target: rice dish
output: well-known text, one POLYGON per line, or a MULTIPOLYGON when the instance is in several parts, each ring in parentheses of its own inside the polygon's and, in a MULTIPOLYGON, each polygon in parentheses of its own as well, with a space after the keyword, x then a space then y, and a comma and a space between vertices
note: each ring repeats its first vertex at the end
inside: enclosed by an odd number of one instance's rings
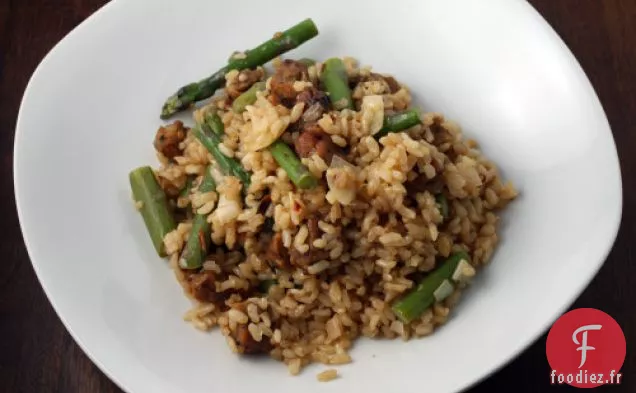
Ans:
MULTIPOLYGON (((192 127, 177 120, 161 127, 154 140, 159 164, 150 172, 163 194, 157 199, 166 206, 174 222, 153 236, 159 254, 167 257, 179 283, 194 304, 184 318, 199 330, 218 330, 226 337, 230 350, 242 355, 265 354, 285 363, 293 376, 311 362, 336 365, 352 362, 349 351, 358 337, 408 340, 429 335, 448 320, 452 308, 473 276, 490 261, 498 242, 497 226, 501 209, 518 195, 513 185, 501 178, 497 166, 481 153, 476 141, 465 138, 459 126, 439 113, 423 113, 413 108, 409 88, 395 78, 358 65, 353 58, 333 58, 324 62, 275 58, 272 73, 260 67, 225 72, 223 89, 193 111, 192 127), (328 73, 334 70, 349 92, 338 100, 328 73), (393 123, 403 119, 417 120, 391 129, 393 123), (238 100, 250 94, 247 104, 238 100)), ((150 204, 136 189, 135 206, 143 215, 150 204)), ((336 378, 336 371, 328 370, 317 377, 322 382, 336 378)), ((146 225, 153 219, 147 212, 146 225)))

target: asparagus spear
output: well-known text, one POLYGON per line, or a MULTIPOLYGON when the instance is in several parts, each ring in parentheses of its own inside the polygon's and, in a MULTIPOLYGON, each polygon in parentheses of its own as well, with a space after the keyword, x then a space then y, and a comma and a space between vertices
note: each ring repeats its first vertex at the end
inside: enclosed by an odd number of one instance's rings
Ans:
POLYGON ((194 178, 193 176, 189 176, 186 181, 185 185, 184 186, 181 190, 179 194, 179 196, 180 198, 185 197, 187 197, 190 192, 191 189, 193 184, 194 178))
POLYGON ((205 193, 209 192, 217 190, 216 189, 216 183, 211 173, 211 168, 209 165, 206 169, 205 173, 200 185, 199 184, 198 189, 201 193, 205 193))
POLYGON ((211 97, 215 93, 217 89, 221 88, 225 82, 225 74, 230 71, 226 65, 210 76, 197 82, 194 82, 181 87, 171 96, 166 100, 162 108, 160 119, 167 119, 175 114, 188 108, 196 102, 211 97))
POLYGON ((225 74, 229 71, 234 69, 241 70, 255 67, 262 65, 276 57, 293 49, 319 34, 317 28, 311 19, 306 19, 285 31, 277 34, 271 39, 264 42, 255 48, 247 51, 241 56, 234 55, 229 59, 228 64, 210 76, 197 82, 191 83, 182 87, 174 94, 167 99, 162 108, 161 118, 166 119, 178 112, 186 109, 196 102, 211 97, 225 82, 225 74))
MULTIPOLYGON (((197 214, 194 219, 192 224, 192 228, 185 246, 179 260, 180 267, 186 269, 196 269, 201 267, 205 256, 210 245, 211 235, 211 229, 210 225, 207 221, 207 215, 203 214, 197 214)), ((210 192, 216 190, 216 184, 211 174, 210 168, 208 167, 202 181, 198 188, 201 193, 210 192)))
POLYGON ((439 193, 435 198, 436 199, 436 203, 441 214, 444 219, 447 219, 449 215, 449 207, 447 199, 444 194, 439 193))
POLYGON ((417 287, 401 299, 394 303, 392 307, 393 311, 400 320, 405 323, 409 323, 421 316, 425 310, 431 306, 435 301, 434 293, 445 280, 450 280, 461 260, 469 260, 468 256, 465 252, 453 253, 442 265, 432 272, 421 281, 417 287))
POLYGON ((219 138, 223 138, 225 134, 225 128, 223 123, 221 119, 216 112, 209 112, 205 114, 204 121, 210 128, 219 138))
POLYGON ((264 294, 268 294, 270 289, 275 285, 279 284, 278 283, 276 279, 267 279, 259 282, 259 290, 264 294))
POLYGON ((302 58, 297 61, 303 64, 308 67, 315 64, 316 63, 314 59, 308 58, 302 58))
POLYGON ((251 105, 255 103, 257 98, 257 92, 266 90, 266 82, 257 82, 244 92, 235 99, 232 104, 232 108, 235 113, 241 113, 245 110, 246 106, 251 105))
POLYGON ((151 168, 147 166, 134 169, 129 175, 129 179, 135 201, 141 203, 140 211, 154 246, 158 254, 162 257, 166 256, 164 243, 163 240, 166 234, 170 232, 176 228, 176 223, 169 209, 167 198, 164 192, 159 185, 151 168))
MULTIPOLYGON (((218 164, 226 174, 238 177, 243 182, 245 190, 249 186, 250 178, 248 173, 244 171, 239 162, 222 154, 218 148, 218 144, 221 142, 220 138, 224 133, 224 127, 222 122, 218 115, 214 113, 208 113, 205 117, 205 123, 198 128, 193 129, 195 135, 213 155, 218 164)), ((287 144, 280 140, 278 140, 268 147, 275 159, 281 167, 285 170, 292 181, 298 187, 304 189, 314 188, 317 184, 317 180, 308 170, 287 144)))
POLYGON ((305 189, 309 189, 315 187, 318 183, 317 179, 313 176, 287 144, 281 140, 278 140, 268 147, 272 155, 277 162, 286 172, 291 180, 298 188, 305 189))
POLYGON ((353 103, 351 95, 351 91, 348 85, 348 78, 344 64, 342 60, 338 58, 331 58, 325 61, 321 76, 321 81, 329 95, 329 98, 334 108, 340 110, 347 108, 349 109, 353 109, 353 103))
POLYGON ((397 132, 402 131, 421 123, 420 115, 418 111, 414 109, 410 109, 403 112, 391 115, 385 117, 383 127, 379 132, 375 134, 375 138, 378 139, 392 132, 397 132))
POLYGON ((274 218, 272 217, 266 217, 262 228, 263 228, 263 231, 268 232, 273 232, 274 224, 274 218))
POLYGON ((221 151, 218 146, 221 142, 221 136, 218 134, 223 132, 223 125, 218 115, 215 114, 205 118, 207 119, 203 123, 191 129, 195 136, 206 148, 210 152, 221 169, 226 175, 237 177, 243 184, 243 189, 246 190, 250 184, 250 175, 244 170, 239 162, 235 159, 224 155, 221 151))

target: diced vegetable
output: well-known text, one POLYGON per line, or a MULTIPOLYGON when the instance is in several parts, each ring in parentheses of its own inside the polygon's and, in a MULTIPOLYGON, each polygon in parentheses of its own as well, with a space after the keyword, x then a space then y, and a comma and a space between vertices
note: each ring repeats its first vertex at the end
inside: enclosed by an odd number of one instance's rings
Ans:
POLYGON ((222 186, 223 189, 219 189, 219 200, 215 210, 212 215, 212 220, 223 225, 238 217, 242 210, 241 205, 241 194, 240 183, 236 178, 230 177, 226 177, 222 186))
POLYGON ((414 109, 411 109, 406 111, 388 116, 385 117, 384 121, 384 125, 382 129, 376 134, 375 133, 375 138, 378 139, 392 132, 399 132, 407 129, 421 123, 420 115, 418 111, 414 109))
POLYGON ((251 127, 241 132, 241 141, 242 147, 245 152, 257 152, 265 149, 278 140, 285 131, 289 125, 290 119, 290 115, 281 115, 276 107, 266 97, 257 97, 256 102, 252 105, 246 107, 245 117, 249 119, 251 127))
POLYGON ((261 280, 259 284, 259 288, 260 292, 264 294, 268 294, 270 289, 275 285, 279 284, 278 283, 276 279, 269 279, 265 280, 261 280))
POLYGON ((338 110, 347 109, 353 109, 353 103, 351 95, 351 91, 348 84, 348 78, 345 66, 342 60, 338 58, 332 58, 325 61, 321 76, 321 81, 329 96, 329 98, 334 108, 338 110))
POLYGON ((452 280, 460 284, 465 283, 473 277, 476 273, 475 268, 469 263, 465 260, 461 260, 454 272, 452 276, 452 280))
POLYGON ((204 118, 205 124, 207 124, 214 133, 214 134, 222 139, 225 134, 225 128, 223 123, 220 117, 216 113, 212 112, 207 112, 204 118))
POLYGON ((151 168, 146 166, 133 170, 129 175, 129 179, 135 201, 141 203, 140 211, 156 251, 162 257, 166 256, 165 248, 163 240, 166 235, 177 227, 169 207, 166 195, 159 185, 151 168))
MULTIPOLYGON (((196 269, 201 267, 204 259, 207 254, 210 245, 211 237, 211 229, 210 225, 207 221, 207 215, 203 214, 197 214, 194 219, 192 224, 192 228, 186 244, 182 252, 179 262, 180 267, 184 269, 196 269)), ((201 193, 213 192, 216 188, 216 184, 212 176, 209 166, 197 190, 201 193)))
POLYGON ((318 183, 318 181, 302 163, 290 147, 285 142, 278 140, 271 145, 270 144, 269 150, 276 161, 285 171, 291 180, 298 188, 305 189, 310 189, 315 187, 318 183))
POLYGON ((241 209, 235 200, 230 200, 223 195, 221 195, 216 209, 214 212, 214 218, 220 222, 228 222, 236 218, 241 213, 241 209))
POLYGON ((189 176, 186 181, 185 185, 184 186, 181 190, 179 194, 179 197, 187 197, 191 191, 194 180, 194 178, 193 176, 189 176))
POLYGON ((451 295, 454 289, 453 285, 452 285, 448 279, 445 279, 440 285, 434 292, 433 295, 436 301, 439 302, 451 295))
POLYGON ((206 169, 203 177, 201 183, 198 187, 198 191, 201 193, 206 193, 211 192, 216 190, 216 182, 213 175, 213 169, 211 164, 206 169))
POLYGON ((369 128, 371 136, 377 133, 382 129, 384 121, 384 102, 382 96, 378 95, 363 96, 361 107, 361 111, 363 115, 363 127, 369 128))
POLYGON ((356 173, 356 167, 344 159, 340 156, 335 154, 332 159, 332 161, 326 173, 326 178, 329 190, 325 198, 331 203, 337 202, 346 206, 352 203, 356 196, 356 189, 357 189, 355 181, 356 173), (346 181, 348 177, 349 181, 346 181))
POLYGON ((446 219, 449 217, 449 206, 448 201, 444 194, 441 194, 441 193, 435 196, 437 206, 443 218, 446 219))
POLYGON ((257 99, 257 93, 266 89, 266 82, 258 82, 253 85, 250 88, 235 99, 232 104, 232 110, 236 113, 242 113, 248 105, 251 105, 255 103, 257 99))
POLYGON ((263 231, 268 232, 273 232, 275 221, 273 217, 266 217, 263 226, 263 231))
POLYGON ((468 254, 463 252, 453 254, 442 263, 438 268, 433 271, 420 282, 415 289, 393 304, 392 310, 401 321, 405 323, 410 323, 421 316, 427 308, 429 308, 435 301, 435 293, 445 280, 449 280, 462 260, 469 260, 468 254))
POLYGON ((308 67, 313 65, 316 63, 315 60, 308 58, 302 58, 297 61, 303 64, 308 67))
POLYGON ((225 156, 221 151, 218 146, 222 141, 221 139, 224 132, 223 124, 217 114, 209 114, 205 119, 204 123, 193 128, 192 131, 195 136, 206 148, 213 156, 218 165, 225 175, 237 177, 243 184, 243 188, 246 189, 250 186, 250 176, 248 172, 244 170, 240 163, 234 158, 225 156))

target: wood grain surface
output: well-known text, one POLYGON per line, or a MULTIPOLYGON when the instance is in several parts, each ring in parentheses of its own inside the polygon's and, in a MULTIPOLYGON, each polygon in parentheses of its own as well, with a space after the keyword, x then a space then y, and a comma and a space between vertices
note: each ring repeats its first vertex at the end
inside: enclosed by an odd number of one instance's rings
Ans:
MULTIPOLYGON (((121 392, 82 352, 64 328, 44 294, 36 278, 23 243, 15 208, 12 173, 12 157, 15 123, 22 94, 31 74, 44 55, 72 29, 104 4, 105 0, 0 0, 0 235, 0 344, 0 392, 74 393, 79 392, 121 392)), ((598 94, 611 124, 621 160, 624 195, 623 219, 617 241, 607 261, 595 279, 572 307, 598 307, 613 316, 623 328, 627 341, 627 358, 623 367, 623 383, 619 386, 604 386, 601 390, 611 392, 636 392, 636 358, 634 345, 636 338, 636 266, 634 258, 636 229, 636 0, 530 0, 565 41, 582 65, 598 94)), ((549 385, 549 369, 545 354, 545 335, 511 363, 473 388, 469 392, 537 392, 575 390, 567 387, 553 387, 549 385)), ((590 178, 590 187, 603 187, 603 179, 590 178)))

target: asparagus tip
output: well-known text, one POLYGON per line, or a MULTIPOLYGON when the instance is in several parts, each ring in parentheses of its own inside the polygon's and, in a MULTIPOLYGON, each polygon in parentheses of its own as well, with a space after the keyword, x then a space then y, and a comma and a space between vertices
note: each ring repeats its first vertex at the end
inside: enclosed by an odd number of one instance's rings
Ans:
POLYGON ((162 120, 166 120, 172 116, 179 111, 180 103, 179 97, 176 95, 171 95, 165 102, 162 108, 160 117, 162 120))
POLYGON ((301 24, 307 24, 310 28, 310 36, 316 36, 320 33, 319 32, 318 28, 313 20, 314 19, 308 18, 301 22, 301 24))
POLYGON ((301 179, 299 179, 297 184, 298 188, 305 189, 311 189, 317 186, 318 185, 318 181, 314 176, 309 173, 307 173, 305 177, 304 175, 301 179))

